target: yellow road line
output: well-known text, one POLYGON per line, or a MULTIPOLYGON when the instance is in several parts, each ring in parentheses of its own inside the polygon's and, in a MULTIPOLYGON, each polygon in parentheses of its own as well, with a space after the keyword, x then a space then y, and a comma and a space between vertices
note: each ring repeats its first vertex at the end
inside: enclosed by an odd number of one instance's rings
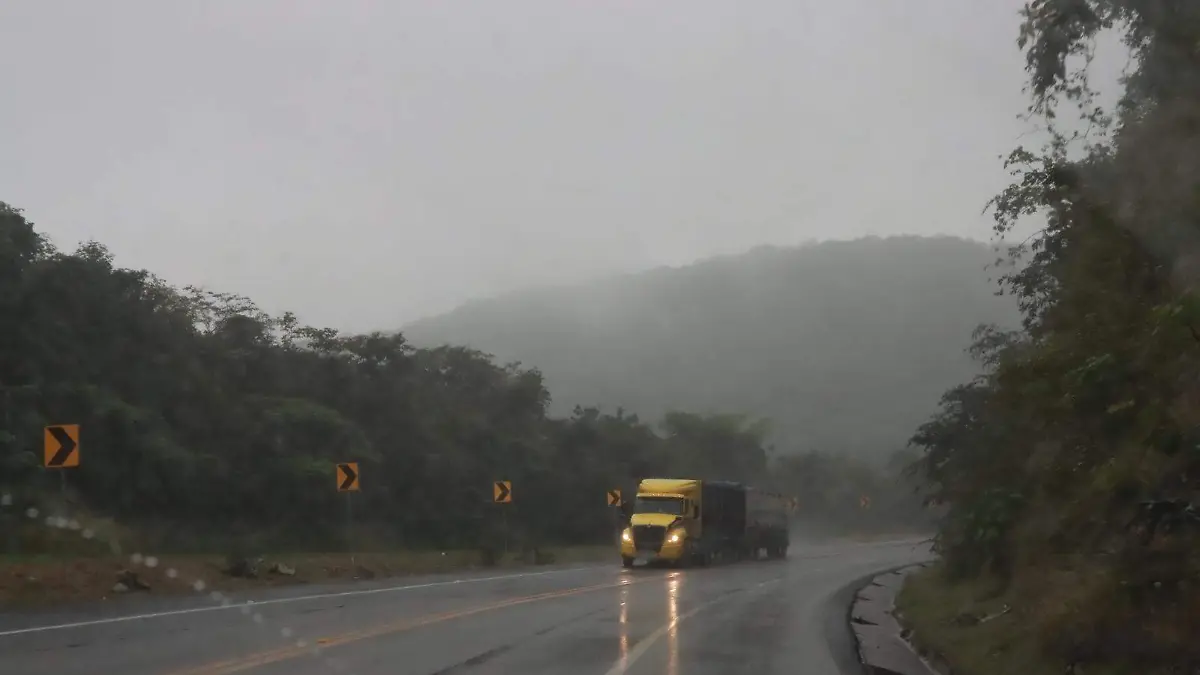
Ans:
MULTIPOLYGON (((346 633, 316 640, 321 650, 450 620, 462 618, 489 611, 545 600, 566 597, 639 583, 661 580, 658 576, 639 579, 626 579, 619 582, 571 588, 509 599, 486 605, 406 619, 366 629, 346 633)), ((288 646, 204 665, 199 667, 174 672, 170 675, 225 675, 298 657, 311 653, 313 648, 309 647, 288 646)))

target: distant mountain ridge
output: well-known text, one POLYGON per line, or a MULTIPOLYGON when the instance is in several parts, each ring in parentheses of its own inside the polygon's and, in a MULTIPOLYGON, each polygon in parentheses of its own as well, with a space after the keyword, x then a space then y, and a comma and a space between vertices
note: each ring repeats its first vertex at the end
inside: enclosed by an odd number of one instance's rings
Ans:
POLYGON ((567 286, 538 288, 465 304, 451 312, 412 323, 401 330, 415 345, 466 344, 501 359, 541 368, 553 398, 553 411, 565 415, 577 404, 625 409, 653 419, 670 409, 741 412, 772 419, 780 451, 818 449, 878 457, 902 447, 915 427, 933 411, 943 390, 969 378, 978 370, 965 353, 973 328, 984 321, 1014 327, 1020 318, 1012 299, 998 296, 985 268, 997 256, 987 244, 958 238, 902 236, 816 243, 795 247, 760 247, 742 254, 715 257, 682 267, 656 269, 567 286))

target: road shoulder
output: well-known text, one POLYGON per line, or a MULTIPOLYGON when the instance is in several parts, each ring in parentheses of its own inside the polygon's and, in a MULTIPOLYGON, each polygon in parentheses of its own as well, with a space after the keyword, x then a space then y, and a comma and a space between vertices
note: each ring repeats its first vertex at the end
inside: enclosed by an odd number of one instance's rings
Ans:
POLYGON ((252 575, 234 576, 227 573, 228 563, 222 555, 141 555, 0 557, 0 605, 11 610, 29 610, 67 608, 75 606, 125 604, 133 606, 143 603, 147 597, 183 597, 195 595, 197 591, 242 594, 296 588, 379 582, 439 574, 493 574, 566 565, 593 564, 613 558, 610 546, 583 546, 549 548, 554 562, 536 561, 516 555, 490 566, 481 564, 477 551, 413 551, 323 554, 300 553, 265 556, 259 572, 252 575), (130 574, 147 588, 134 591, 121 581, 130 574), (279 562, 285 573, 274 573, 279 562))
POLYGON ((142 594, 124 597, 118 602, 79 602, 41 607, 7 608, 0 612, 0 636, 25 632, 159 616, 166 616, 229 610, 246 603, 262 606, 334 597, 350 597, 453 585, 514 581, 520 579, 566 575, 603 569, 604 565, 570 564, 509 569, 478 570, 366 580, 294 585, 255 589, 233 594, 194 592, 187 595, 162 595, 142 594))
POLYGON ((921 563, 888 570, 865 579, 857 585, 850 606, 848 618, 856 652, 863 671, 871 675, 948 675, 950 671, 944 668, 938 668, 920 655, 915 647, 909 643, 896 611, 896 599, 909 576, 926 568, 929 563, 921 563))

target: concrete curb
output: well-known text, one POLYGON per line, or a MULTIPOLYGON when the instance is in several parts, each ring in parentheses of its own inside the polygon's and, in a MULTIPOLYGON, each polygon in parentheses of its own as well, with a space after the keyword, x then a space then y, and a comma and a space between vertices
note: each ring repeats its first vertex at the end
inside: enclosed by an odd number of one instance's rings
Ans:
POLYGON ((895 599, 907 575, 930 564, 925 562, 891 569, 875 576, 857 590, 849 612, 849 622, 859 660, 866 675, 950 675, 951 671, 943 663, 931 664, 919 654, 916 648, 907 641, 905 631, 895 615, 895 599))

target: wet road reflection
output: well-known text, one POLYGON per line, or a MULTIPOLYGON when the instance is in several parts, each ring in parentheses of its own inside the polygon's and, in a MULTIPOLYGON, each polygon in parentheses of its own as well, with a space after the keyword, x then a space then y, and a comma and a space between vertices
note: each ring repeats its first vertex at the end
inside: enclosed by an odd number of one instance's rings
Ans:
MULTIPOLYGON (((106 672, 145 675, 186 672, 267 675, 381 675, 402 672, 454 675, 563 675, 715 675, 723 673, 838 675, 858 666, 841 593, 864 574, 931 557, 926 545, 906 542, 810 547, 790 561, 736 565, 710 570, 616 570, 611 567, 585 567, 462 577, 444 575, 315 590, 264 590, 254 597, 268 631, 249 632, 225 610, 154 598, 170 611, 140 615, 81 611, 53 616, 63 623, 0 642, 0 673, 31 675, 91 675, 106 672), (278 643, 283 628, 319 647, 320 655, 292 655, 300 648, 293 642, 278 643)), ((0 631, 30 625, 49 620, 43 616, 0 613, 0 631)))
POLYGON ((629 598, 629 590, 628 586, 622 586, 619 596, 620 609, 619 622, 619 659, 623 662, 627 661, 628 657, 629 643, 628 604, 629 598))
POLYGON ((667 612, 668 618, 667 645, 668 652, 667 663, 667 675, 678 675, 679 650, 678 643, 678 625, 679 621, 678 602, 678 594, 682 578, 682 574, 676 573, 669 578, 667 584, 667 612))

